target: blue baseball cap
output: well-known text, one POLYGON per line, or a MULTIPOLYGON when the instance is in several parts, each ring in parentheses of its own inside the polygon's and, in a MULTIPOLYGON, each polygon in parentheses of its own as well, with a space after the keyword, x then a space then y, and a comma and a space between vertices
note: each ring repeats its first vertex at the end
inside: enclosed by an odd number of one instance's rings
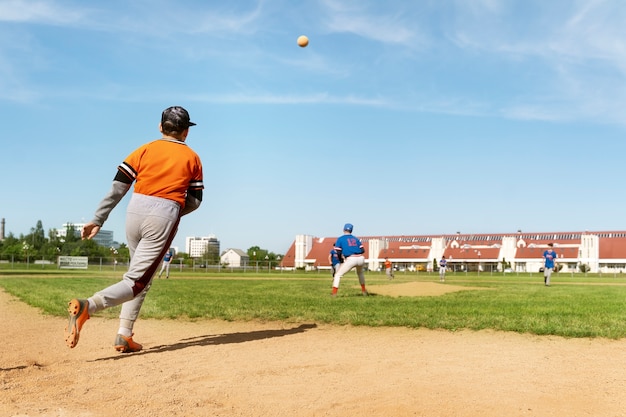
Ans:
POLYGON ((344 231, 347 231, 351 233, 353 230, 353 225, 349 223, 346 223, 343 228, 344 231))

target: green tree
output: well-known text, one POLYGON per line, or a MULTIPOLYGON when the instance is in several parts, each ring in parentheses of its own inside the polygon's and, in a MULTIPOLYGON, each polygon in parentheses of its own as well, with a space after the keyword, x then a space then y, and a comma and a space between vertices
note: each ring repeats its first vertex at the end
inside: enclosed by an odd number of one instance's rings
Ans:
POLYGON ((31 230, 33 245, 36 250, 40 250, 44 245, 47 241, 44 230, 43 225, 41 220, 38 220, 35 228, 31 230))
POLYGON ((130 251, 126 244, 122 243, 117 250, 118 252, 118 260, 126 260, 130 259, 130 251))
POLYGON ((1 253, 4 258, 7 259, 21 260, 23 255, 22 242, 11 233, 2 241, 1 253))
POLYGON ((503 256, 501 263, 501 269, 502 271, 506 270, 506 269, 511 267, 511 265, 509 261, 508 263, 504 257, 503 256))
POLYGON ((258 246, 251 246, 247 251, 247 255, 248 255, 251 262, 259 261, 264 259, 264 258, 267 254, 267 250, 263 250, 258 246))
POLYGON ((45 250, 42 250, 44 246, 48 241, 46 238, 41 220, 38 220, 35 227, 30 229, 30 233, 24 236, 20 236, 20 240, 22 243, 22 250, 27 254, 29 258, 39 258, 45 250))
MULTIPOLYGON (((78 241, 76 246, 73 251, 72 256, 103 256, 103 247, 99 245, 94 241, 89 239, 78 241)), ((109 256, 108 249, 109 248, 105 248, 106 253, 104 256, 109 256)))
POLYGON ((251 246, 246 252, 249 258, 250 265, 256 265, 258 261, 258 266, 268 267, 271 265, 272 267, 277 266, 284 257, 285 256, 281 254, 277 254, 273 252, 269 252, 267 249, 263 249, 258 246, 251 246))
POLYGON ((68 222, 66 229, 65 242, 70 243, 80 241, 80 235, 77 231, 76 227, 72 224, 68 222))

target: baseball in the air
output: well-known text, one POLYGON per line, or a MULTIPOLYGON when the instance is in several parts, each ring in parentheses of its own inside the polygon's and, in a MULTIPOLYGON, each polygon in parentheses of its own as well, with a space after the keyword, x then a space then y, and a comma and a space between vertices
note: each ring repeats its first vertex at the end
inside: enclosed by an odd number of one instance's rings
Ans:
POLYGON ((298 37, 297 42, 299 46, 304 48, 305 47, 308 45, 309 41, 308 37, 304 35, 302 35, 298 37))

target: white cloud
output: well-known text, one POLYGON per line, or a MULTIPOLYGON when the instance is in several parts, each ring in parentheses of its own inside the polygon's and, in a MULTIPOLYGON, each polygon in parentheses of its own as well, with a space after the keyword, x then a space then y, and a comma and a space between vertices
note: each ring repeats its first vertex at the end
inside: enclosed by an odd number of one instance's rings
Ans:
POLYGON ((323 23, 328 31, 340 33, 351 33, 361 37, 384 43, 414 45, 419 42, 416 23, 404 20, 402 11, 396 8, 393 14, 389 13, 381 14, 368 11, 366 2, 341 2, 334 0, 325 0, 321 3, 325 6, 328 17, 323 23))
POLYGON ((544 58, 575 57, 582 59, 623 55, 625 50, 623 22, 626 17, 626 4, 620 0, 603 0, 536 2, 528 2, 528 7, 511 8, 513 3, 494 0, 482 0, 478 2, 457 2, 456 18, 453 26, 448 29, 454 42, 461 48, 472 48, 483 51, 525 56, 530 55, 544 58))
POLYGON ((54 2, 48 1, 26 0, 5 0, 0 3, 0 21, 53 24, 66 24, 79 21, 84 17, 83 12, 76 8, 64 7, 54 2))
POLYGON ((238 9, 234 6, 229 9, 207 9, 212 5, 207 3, 207 7, 200 9, 192 7, 180 8, 179 2, 169 0, 161 1, 123 3, 123 7, 103 7, 98 9, 93 3, 81 2, 74 4, 65 4, 61 1, 49 0, 2 0, 0 4, 0 21, 19 23, 30 23, 46 25, 59 25, 108 32, 137 32, 145 35, 171 32, 190 33, 234 33, 250 31, 255 27, 251 24, 262 15, 262 3, 258 2, 249 10, 238 9), (179 9, 178 13, 170 12, 179 9))
POLYGON ((486 60, 501 61, 507 65, 512 74, 534 74, 525 95, 509 97, 498 106, 505 117, 529 120, 595 120, 601 123, 625 123, 619 113, 626 104, 626 74, 626 41, 623 28, 626 17, 626 3, 620 0, 594 0, 535 2, 526 2, 524 6, 506 1, 484 0, 477 2, 458 1, 457 17, 448 29, 452 43, 464 53, 482 57, 486 60))
POLYGON ((238 93, 219 95, 189 96, 188 99, 196 101, 211 103, 248 104, 345 104, 374 107, 389 107, 390 103, 386 100, 381 98, 375 98, 361 97, 353 95, 339 96, 333 95, 326 92, 304 95, 285 95, 266 93, 253 94, 245 93, 238 93))

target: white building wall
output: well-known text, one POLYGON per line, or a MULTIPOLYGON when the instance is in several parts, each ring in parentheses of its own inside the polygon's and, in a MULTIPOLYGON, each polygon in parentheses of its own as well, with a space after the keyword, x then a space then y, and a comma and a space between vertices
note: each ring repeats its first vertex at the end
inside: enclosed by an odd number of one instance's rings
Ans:
POLYGON ((441 237, 437 238, 433 238, 431 244, 431 248, 429 253, 427 269, 432 269, 433 259, 440 261, 444 253, 447 246, 447 242, 445 238, 441 237))
POLYGON ((590 268, 590 272, 595 273, 599 271, 599 237, 595 235, 589 234, 583 234, 581 237, 581 243, 579 251, 579 260, 580 264, 587 264, 590 268))
POLYGON ((516 271, 521 272, 517 267, 514 257, 515 258, 516 253, 518 240, 516 237, 506 236, 502 238, 501 246, 498 257, 499 264, 498 265, 498 269, 502 268, 501 260, 502 262, 503 258, 506 262, 510 262, 512 267, 516 271))
POLYGON ((199 237, 186 237, 186 251, 189 256, 195 258, 201 257, 204 253, 208 244, 208 239, 199 237))
POLYGON ((235 251, 231 249, 230 249, 220 256, 220 261, 222 264, 226 264, 230 267, 241 267, 241 256, 235 251))
POLYGON ((302 268, 306 266, 305 259, 308 254, 312 248, 313 242, 313 237, 309 235, 296 235, 295 244, 295 260, 294 258, 296 268, 302 268))
POLYGON ((210 235, 207 237, 186 237, 186 245, 185 243, 186 253, 192 258, 201 258, 206 252, 206 250, 210 242, 213 243, 217 242, 219 251, 219 242, 214 235, 210 235))
POLYGON ((376 271, 380 266, 379 255, 381 250, 388 248, 388 241, 381 239, 370 239, 368 243, 368 257, 369 255, 368 264, 368 269, 371 271, 376 271))
MULTIPOLYGON (((544 262, 543 258, 518 258, 514 260, 516 262, 511 262, 512 265, 516 265, 513 268, 515 272, 526 273, 539 273, 540 268, 544 267, 544 262)), ((506 262, 509 262, 508 257, 506 262)))

